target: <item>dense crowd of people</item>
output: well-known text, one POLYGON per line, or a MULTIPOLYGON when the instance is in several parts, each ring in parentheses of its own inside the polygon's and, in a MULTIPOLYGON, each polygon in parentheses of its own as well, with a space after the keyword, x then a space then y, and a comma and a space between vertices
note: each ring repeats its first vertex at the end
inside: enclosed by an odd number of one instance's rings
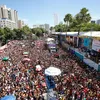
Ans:
POLYGON ((82 62, 78 61, 77 62, 77 58, 69 52, 66 52, 59 47, 57 53, 59 56, 60 57, 56 57, 47 50, 44 46, 44 41, 42 40, 38 40, 33 43, 33 41, 25 40, 19 41, 15 40, 17 41, 12 41, 7 44, 7 48, 1 53, 0 54, 1 59, 0 60, 0 97, 5 97, 3 96, 11 94, 16 96, 16 100, 47 100, 46 98, 47 92, 47 88, 44 75, 44 70, 50 66, 52 65, 53 66, 60 68, 62 72, 61 75, 57 76, 54 77, 55 82, 56 86, 54 89, 56 96, 57 100, 100 100, 100 80, 97 78, 100 77, 100 73, 93 69, 91 69, 88 67, 85 68, 82 62), (43 68, 40 71, 36 70, 36 65, 39 65, 43 68), (7 61, 2 61, 3 56, 4 57, 9 57, 9 60, 7 61), (25 59, 26 57, 30 59, 30 61, 23 61, 24 57, 25 59), (24 56, 23 52, 29 52, 29 54, 25 55, 24 56))

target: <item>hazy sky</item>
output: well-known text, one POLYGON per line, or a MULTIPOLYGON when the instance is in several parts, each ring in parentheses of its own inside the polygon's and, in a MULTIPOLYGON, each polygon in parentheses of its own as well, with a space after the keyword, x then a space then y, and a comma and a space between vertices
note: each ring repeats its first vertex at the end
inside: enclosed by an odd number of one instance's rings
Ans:
POLYGON ((54 25, 54 18, 53 14, 56 13, 58 14, 59 20, 59 21, 63 21, 63 19, 65 15, 65 14, 70 13, 74 16, 75 14, 79 12, 82 7, 85 7, 90 10, 89 11, 93 19, 99 19, 100 17, 100 0, 0 0, 0 5, 7 5, 8 8, 10 8, 14 9, 18 11, 18 15, 19 19, 21 19, 25 21, 29 26, 32 26, 34 24, 42 24, 47 23, 51 25, 54 25))

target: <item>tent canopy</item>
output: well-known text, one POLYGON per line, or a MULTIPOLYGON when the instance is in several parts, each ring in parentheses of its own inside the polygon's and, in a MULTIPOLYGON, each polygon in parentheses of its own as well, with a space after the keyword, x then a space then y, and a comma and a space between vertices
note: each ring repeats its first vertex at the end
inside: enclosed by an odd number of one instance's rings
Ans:
POLYGON ((100 31, 92 31, 94 32, 88 31, 90 32, 84 32, 82 33, 81 31, 80 36, 87 37, 85 36, 90 37, 96 37, 100 38, 100 31))

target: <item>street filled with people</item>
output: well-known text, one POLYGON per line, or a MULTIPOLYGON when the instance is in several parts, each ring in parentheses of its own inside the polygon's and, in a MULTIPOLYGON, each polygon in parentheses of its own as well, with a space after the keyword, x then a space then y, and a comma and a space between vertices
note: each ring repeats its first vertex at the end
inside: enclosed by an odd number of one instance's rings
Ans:
POLYGON ((51 53, 45 46, 45 41, 43 40, 29 41, 31 40, 16 40, 8 42, 7 47, 0 54, 0 98, 11 94, 15 96, 16 96, 16 100, 47 100, 46 96, 47 94, 47 89, 44 72, 47 67, 52 66, 59 68, 61 71, 61 75, 55 76, 54 77, 55 85, 56 87, 54 89, 57 100, 100 100, 100 79, 99 81, 100 76, 100 72, 98 72, 94 69, 91 68, 87 66, 82 62, 78 60, 78 58, 71 54, 68 50, 64 51, 61 47, 58 47, 56 54, 51 53), (8 60, 1 60, 5 57, 8 57, 8 60), (42 66, 39 68, 35 67, 38 65, 42 66))

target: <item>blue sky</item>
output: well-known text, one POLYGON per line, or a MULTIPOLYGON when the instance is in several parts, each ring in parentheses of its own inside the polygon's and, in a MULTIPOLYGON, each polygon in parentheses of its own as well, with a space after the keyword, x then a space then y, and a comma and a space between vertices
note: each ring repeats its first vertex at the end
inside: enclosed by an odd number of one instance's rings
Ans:
POLYGON ((4 5, 3 4, 7 5, 8 8, 10 8, 14 9, 18 11, 18 15, 19 19, 21 19, 25 21, 29 26, 32 26, 34 24, 42 24, 47 23, 51 25, 54 25, 54 19, 53 14, 56 13, 58 14, 59 20, 60 22, 64 20, 63 19, 65 15, 65 14, 70 13, 74 16, 75 14, 79 12, 82 7, 85 7, 90 10, 89 11, 93 19, 99 19, 100 17, 100 0, 0 0, 0 5, 4 5))

